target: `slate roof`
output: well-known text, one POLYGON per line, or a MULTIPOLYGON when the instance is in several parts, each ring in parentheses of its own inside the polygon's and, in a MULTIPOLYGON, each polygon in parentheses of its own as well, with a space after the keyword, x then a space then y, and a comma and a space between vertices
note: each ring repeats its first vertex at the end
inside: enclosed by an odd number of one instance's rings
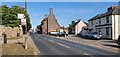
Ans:
POLYGON ((112 7, 108 8, 108 11, 102 14, 99 14, 92 18, 87 21, 89 21, 94 20, 98 18, 99 18, 111 15, 120 15, 120 6, 110 6, 112 7))

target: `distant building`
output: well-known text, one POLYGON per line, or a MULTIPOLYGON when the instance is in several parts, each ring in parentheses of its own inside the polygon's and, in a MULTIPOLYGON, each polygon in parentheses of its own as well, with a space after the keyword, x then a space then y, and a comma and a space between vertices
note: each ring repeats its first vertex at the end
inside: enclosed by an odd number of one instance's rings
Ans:
POLYGON ((54 13, 53 15, 53 10, 54 9, 50 8, 50 13, 47 17, 46 15, 45 17, 42 21, 40 25, 41 29, 39 30, 43 32, 41 33, 44 34, 48 33, 52 31, 59 31, 60 30, 60 26, 57 21, 57 18, 56 20, 54 13))
POLYGON ((88 26, 87 23, 83 22, 82 20, 78 20, 75 25, 75 34, 77 35, 78 34, 82 34, 82 31, 83 27, 87 27, 88 26))
POLYGON ((61 27, 60 28, 59 32, 61 32, 66 31, 64 32, 68 33, 68 28, 66 28, 63 26, 61 27))
POLYGON ((107 12, 103 13, 104 14, 99 14, 92 18, 88 20, 89 24, 90 33, 91 32, 97 32, 101 34, 102 36, 102 37, 111 39, 116 40, 117 40, 119 35, 120 35, 120 6, 110 6, 112 7, 108 8, 107 12))

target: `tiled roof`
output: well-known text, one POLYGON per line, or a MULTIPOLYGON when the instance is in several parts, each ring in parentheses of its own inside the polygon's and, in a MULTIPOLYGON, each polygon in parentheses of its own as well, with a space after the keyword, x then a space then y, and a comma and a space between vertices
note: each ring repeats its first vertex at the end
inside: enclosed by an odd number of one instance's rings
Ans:
POLYGON ((94 20, 98 18, 104 17, 110 15, 120 15, 120 6, 113 6, 107 9, 109 10, 105 13, 96 15, 96 16, 88 20, 89 21, 94 20))

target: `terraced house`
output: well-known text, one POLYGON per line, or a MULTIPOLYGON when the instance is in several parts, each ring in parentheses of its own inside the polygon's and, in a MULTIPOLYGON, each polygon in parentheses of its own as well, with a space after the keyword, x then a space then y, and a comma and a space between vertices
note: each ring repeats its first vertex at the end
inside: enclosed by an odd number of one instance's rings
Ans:
POLYGON ((88 20, 89 24, 89 28, 90 30, 88 31, 93 32, 97 32, 101 34, 103 38, 107 38, 115 40, 117 40, 119 35, 120 35, 120 6, 112 6, 108 8, 107 12, 103 13, 104 14, 99 14, 92 18, 88 20))

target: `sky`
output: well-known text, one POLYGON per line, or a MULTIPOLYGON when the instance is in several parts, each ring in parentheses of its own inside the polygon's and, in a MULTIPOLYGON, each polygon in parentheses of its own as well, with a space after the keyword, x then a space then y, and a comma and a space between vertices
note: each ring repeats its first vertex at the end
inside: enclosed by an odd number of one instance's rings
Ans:
MULTIPOLYGON (((65 25, 63 26, 67 27, 68 27, 68 26, 71 22, 71 21, 75 20, 76 21, 79 19, 84 20, 82 21, 88 22, 86 21, 98 14, 105 13, 110 6, 115 6, 119 4, 116 2, 27 2, 27 11, 30 17, 31 23, 32 24, 32 28, 33 28, 35 29, 37 25, 39 25, 47 13, 48 16, 49 14, 49 9, 52 8, 53 8, 53 12, 55 16, 58 21, 58 22, 60 25, 61 26, 65 25)), ((4 2, 1 4, 5 5, 9 5, 7 6, 11 7, 15 5, 19 5, 18 6, 24 7, 24 3, 22 2, 4 2)))
MULTIPOLYGON (((26 0, 29 2, 118 2, 120 0, 26 0)), ((17 2, 24 2, 24 0, 1 0, 4 2, 14 2, 12 1, 17 2)))

